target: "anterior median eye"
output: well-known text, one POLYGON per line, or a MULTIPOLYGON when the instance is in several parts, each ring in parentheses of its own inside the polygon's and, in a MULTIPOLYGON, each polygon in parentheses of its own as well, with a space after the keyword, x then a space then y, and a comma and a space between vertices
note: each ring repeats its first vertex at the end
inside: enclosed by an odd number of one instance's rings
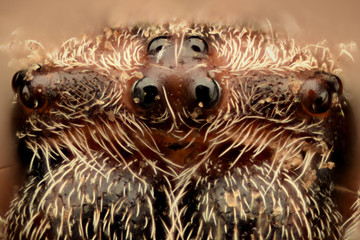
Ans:
POLYGON ((146 77, 142 79, 141 79, 134 83, 132 90, 132 97, 134 102, 142 108, 145 109, 152 107, 155 102, 159 99, 159 95, 158 88, 155 81, 156 80, 146 77))
POLYGON ((219 102, 221 95, 221 89, 219 85, 215 80, 208 78, 204 78, 196 81, 194 87, 194 95, 197 103, 199 107, 207 109, 209 109, 213 107, 219 102))

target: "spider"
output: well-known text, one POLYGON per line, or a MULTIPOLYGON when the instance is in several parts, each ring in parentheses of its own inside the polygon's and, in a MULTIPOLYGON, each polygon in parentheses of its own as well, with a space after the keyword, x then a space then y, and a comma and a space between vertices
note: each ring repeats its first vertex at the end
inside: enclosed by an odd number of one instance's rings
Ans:
POLYGON ((106 28, 101 35, 67 40, 56 53, 46 55, 42 61, 16 73, 11 83, 16 96, 16 125, 20 156, 28 171, 25 183, 11 204, 3 228, 4 239, 346 239, 357 226, 360 210, 356 195, 350 217, 339 205, 336 186, 349 160, 351 129, 351 109, 343 94, 343 87, 329 50, 323 45, 298 46, 294 40, 247 26, 213 25, 181 22, 157 25, 141 24, 130 27, 106 28))

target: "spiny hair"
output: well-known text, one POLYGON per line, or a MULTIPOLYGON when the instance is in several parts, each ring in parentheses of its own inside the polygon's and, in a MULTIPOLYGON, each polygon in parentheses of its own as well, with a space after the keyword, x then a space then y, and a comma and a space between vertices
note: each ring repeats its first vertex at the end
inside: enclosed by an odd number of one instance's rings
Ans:
POLYGON ((49 55, 46 61, 53 66, 65 69, 72 69, 78 67, 95 67, 107 73, 116 70, 123 72, 139 70, 143 66, 142 59, 145 50, 144 41, 148 42, 155 37, 164 36, 176 36, 180 38, 187 34, 212 39, 212 46, 216 49, 218 57, 224 59, 224 65, 218 67, 222 70, 227 70, 237 74, 245 75, 254 71, 262 73, 271 73, 287 75, 289 71, 294 72, 308 71, 314 69, 337 74, 341 70, 335 67, 335 62, 328 48, 322 43, 308 45, 301 47, 297 46, 294 39, 280 38, 274 33, 270 34, 244 26, 240 27, 217 25, 173 23, 154 26, 138 26, 130 28, 106 28, 103 34, 94 38, 85 36, 81 39, 71 38, 62 45, 59 51, 49 55))
MULTIPOLYGON (((5 226, 6 239, 101 239, 281 239, 342 239, 349 223, 345 222, 334 201, 332 182, 328 182, 334 163, 331 157, 336 143, 333 135, 325 132, 329 123, 324 116, 311 118, 297 115, 302 76, 335 74, 340 71, 326 46, 320 44, 298 47, 293 39, 284 38, 245 26, 235 26, 177 23, 160 25, 139 25, 121 28, 108 28, 99 36, 68 39, 55 53, 48 54, 40 64, 29 67, 25 78, 29 82, 41 75, 49 74, 51 89, 57 95, 49 110, 25 112, 26 119, 16 133, 32 153, 28 180, 12 203, 5 226), (143 78, 149 43, 157 37, 177 37, 174 57, 179 58, 186 36, 195 36, 209 41, 213 50, 211 57, 216 60, 216 68, 202 61, 190 70, 209 67, 208 76, 221 76, 220 82, 229 96, 221 109, 203 119, 201 106, 190 110, 185 106, 179 111, 175 111, 166 86, 161 89, 166 107, 161 114, 143 115, 128 109, 124 95, 129 91, 129 82, 143 78), (181 166, 163 152, 167 135, 187 144, 180 149, 191 153, 184 157, 190 162, 181 166), (190 148, 192 144, 197 144, 198 150, 190 148), (162 128, 169 120, 171 125, 162 128), (43 172, 37 168, 46 168, 43 172)), ((342 99, 334 98, 334 105, 342 122, 345 117, 342 99)), ((356 213, 349 222, 359 221, 359 203, 354 206, 356 213)), ((176 152, 174 144, 166 148, 176 152)), ((155 63, 149 67, 162 67, 155 63)))

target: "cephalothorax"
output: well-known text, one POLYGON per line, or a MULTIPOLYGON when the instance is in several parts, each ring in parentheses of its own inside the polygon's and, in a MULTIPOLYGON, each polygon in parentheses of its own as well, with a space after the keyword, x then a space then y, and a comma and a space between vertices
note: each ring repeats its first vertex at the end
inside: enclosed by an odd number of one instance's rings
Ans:
POLYGON ((72 39, 65 43, 56 54, 50 55, 41 62, 15 74, 12 86, 17 95, 16 116, 21 157, 30 168, 26 183, 14 200, 7 216, 4 235, 6 239, 344 239, 359 216, 356 212, 347 224, 334 198, 334 175, 341 164, 346 161, 348 107, 342 92, 342 86, 329 51, 322 46, 296 46, 293 40, 284 39, 243 26, 217 26, 202 24, 173 23, 165 25, 154 25, 125 28, 109 28, 99 37, 86 37, 81 40, 72 39))

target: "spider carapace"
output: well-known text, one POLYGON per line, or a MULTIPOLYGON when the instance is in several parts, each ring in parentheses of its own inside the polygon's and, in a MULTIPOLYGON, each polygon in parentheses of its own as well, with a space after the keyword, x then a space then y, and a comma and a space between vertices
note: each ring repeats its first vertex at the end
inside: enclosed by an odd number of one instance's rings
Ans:
POLYGON ((330 53, 324 46, 298 46, 293 40, 245 26, 190 24, 181 22, 161 25, 143 25, 119 28, 107 28, 100 36, 69 40, 55 53, 47 55, 42 61, 16 73, 12 82, 17 101, 14 113, 21 159, 28 170, 26 181, 15 198, 7 215, 3 233, 5 239, 343 239, 356 222, 357 212, 346 222, 334 196, 337 171, 346 161, 349 134, 348 123, 349 108, 343 94, 343 89, 330 53))

